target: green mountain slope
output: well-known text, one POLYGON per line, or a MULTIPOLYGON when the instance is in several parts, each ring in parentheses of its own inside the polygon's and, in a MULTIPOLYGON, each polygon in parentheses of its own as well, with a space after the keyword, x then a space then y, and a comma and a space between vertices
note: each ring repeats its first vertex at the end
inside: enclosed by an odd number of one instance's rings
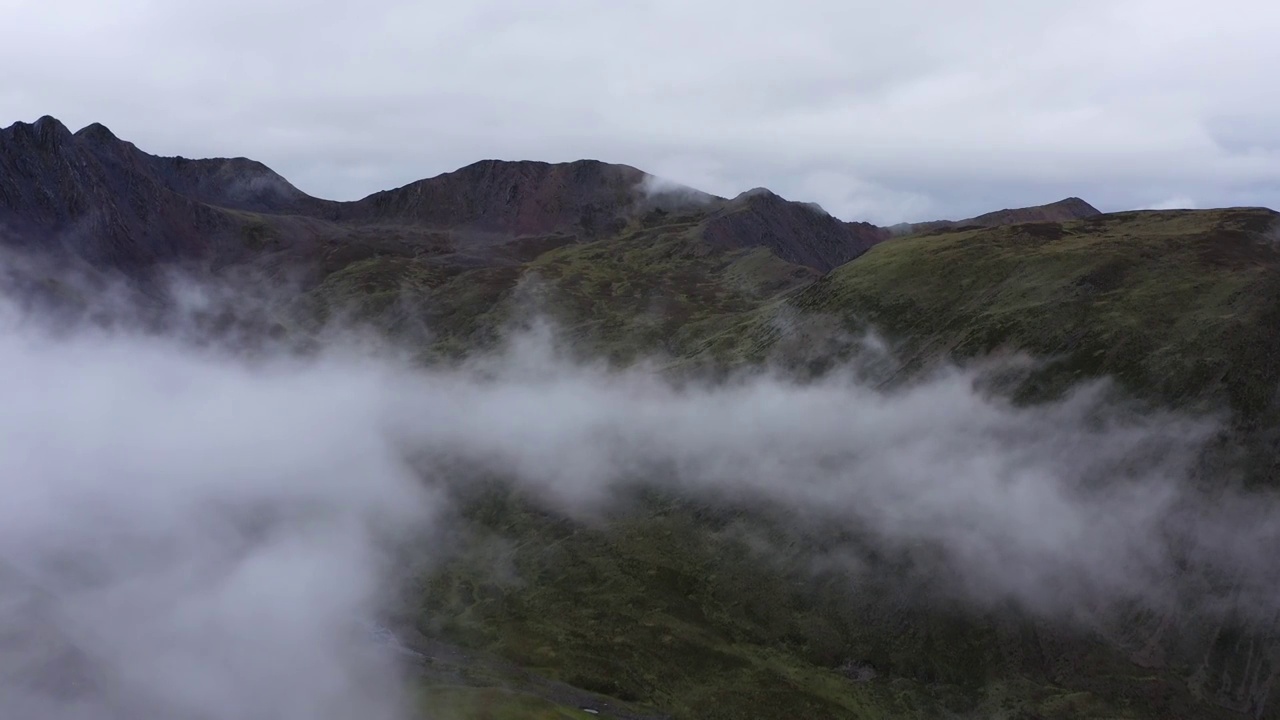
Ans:
POLYGON ((1199 701, 1177 669, 1141 668, 1103 638, 1055 630, 1014 613, 977 615, 906 594, 892 581, 853 584, 839 573, 813 578, 801 562, 793 567, 763 562, 721 524, 708 521, 705 509, 658 504, 615 520, 605 529, 582 527, 507 498, 470 515, 496 546, 516 549, 503 558, 519 582, 494 577, 492 555, 462 556, 429 579, 418 629, 497 654, 543 674, 683 718, 867 718, 973 717, 978 718, 1225 718, 1237 716, 1199 701))
MULTIPOLYGON (((945 358, 978 358, 994 351, 1022 351, 1047 360, 1017 390, 1033 402, 1090 377, 1114 376, 1132 393, 1163 404, 1231 407, 1263 464, 1277 455, 1261 429, 1272 427, 1280 256, 1271 238, 1277 214, 1260 209, 1112 214, 1077 221, 949 231, 890 240, 828 273, 785 261, 766 247, 726 247, 707 240, 716 209, 636 216, 614 235, 592 240, 529 237, 473 262, 369 227, 326 245, 314 274, 278 319, 296 337, 318 336, 326 321, 367 323, 419 352, 424 363, 455 359, 497 345, 505 328, 545 314, 554 318, 575 352, 625 362, 656 356, 670 371, 739 369, 779 357, 793 370, 820 371, 855 346, 846 340, 871 327, 883 333, 904 363, 896 372, 907 377, 945 358)), ((825 539, 788 529, 755 508, 710 507, 675 497, 639 497, 604 524, 570 519, 500 483, 483 493, 466 495, 458 537, 470 538, 452 559, 420 579, 406 598, 398 625, 553 680, 617 698, 652 716, 684 718, 1167 718, 1274 717, 1275 630, 1139 613, 1119 626, 1087 632, 1059 627, 1015 610, 973 612, 905 590, 891 561, 857 585, 838 573, 813 574, 804 562, 763 562, 742 538, 761 531, 802 560, 825 539)), ((504 712, 559 712, 530 699, 538 688, 510 675, 473 671, 460 690, 431 682, 423 693, 464 718, 504 712)))
POLYGON ((651 212, 608 239, 559 245, 524 262, 460 267, 429 256, 371 253, 330 273, 299 301, 294 324, 311 328, 335 315, 345 321, 354 318, 395 334, 415 324, 431 332, 423 348, 429 357, 454 357, 493 345, 505 324, 543 312, 557 321, 566 337, 583 353, 604 355, 621 362, 656 353, 676 358, 695 355, 705 340, 785 293, 812 283, 820 274, 810 267, 785 262, 764 247, 713 248, 702 235, 711 218, 701 212, 675 216, 651 212))
MULTIPOLYGON (((604 527, 579 525, 504 490, 470 506, 471 531, 515 552, 505 556, 520 582, 496 581, 483 544, 424 581, 419 629, 514 661, 552 677, 680 717, 1017 717, 1241 717, 1235 713, 1276 712, 1270 700, 1272 641, 1255 629, 1180 627, 1187 640, 1162 663, 1136 663, 1137 649, 1165 642, 1174 618, 1141 618, 1117 633, 1089 634, 1048 626, 1015 613, 980 616, 897 594, 893 584, 851 591, 840 579, 803 577, 787 566, 763 566, 728 530, 723 512, 672 500, 642 502, 604 527), (1213 636, 1252 638, 1226 651, 1211 645, 1213 636)), ((725 367, 760 361, 799 336, 877 328, 891 338, 909 374, 944 358, 978 358, 994 351, 1022 351, 1047 360, 1018 388, 1026 402, 1049 396, 1082 379, 1112 375, 1132 394, 1165 404, 1232 408, 1243 431, 1269 419, 1280 350, 1280 253, 1271 239, 1277 214, 1260 208, 1215 211, 1119 213, 1065 223, 1039 223, 937 233, 893 240, 822 277, 764 251, 717 251, 701 241, 699 216, 634 224, 616 237, 553 249, 516 268, 466 270, 446 281, 415 259, 365 261, 339 272, 353 297, 376 298, 360 288, 377 276, 415 302, 432 305, 446 345, 461 352, 494 340, 503 324, 534 306, 557 317, 577 347, 625 361, 653 353, 675 363, 725 367)), ((729 516, 758 529, 768 522, 746 511, 729 516)), ((817 539, 790 537, 782 545, 812 543, 817 539)))
POLYGON ((1280 377, 1280 312, 1280 249, 1269 235, 1280 226, 1280 215, 1264 208, 1215 211, 1116 213, 1073 222, 1021 225, 911 237, 883 245, 860 260, 839 269, 795 298, 799 307, 881 327, 900 339, 902 351, 919 360, 940 356, 977 357, 1005 347, 1051 359, 1040 375, 1042 382, 1060 385, 1099 374, 1115 377, 1131 390, 1173 403, 1208 397, 1229 401, 1233 408, 1250 417, 1269 405, 1280 377))
POLYGON ((1249 209, 1119 213, 1064 223, 1037 223, 917 235, 879 244, 866 255, 823 276, 811 268, 786 262, 765 248, 719 249, 704 240, 707 215, 651 216, 606 239, 557 247, 521 264, 461 269, 420 256, 375 254, 332 273, 309 294, 321 308, 357 308, 357 314, 390 329, 412 316, 435 333, 435 341, 462 352, 492 341, 517 304, 526 315, 531 304, 559 320, 572 340, 622 359, 656 353, 684 361, 755 362, 766 358, 783 340, 780 317, 793 324, 796 313, 808 324, 835 319, 847 332, 875 328, 887 334, 908 366, 919 367, 942 358, 970 359, 996 351, 1024 351, 1047 361, 1032 390, 1047 394, 1086 377, 1113 376, 1132 391, 1168 402, 1225 400, 1248 418, 1267 408, 1280 375, 1280 364, 1268 362, 1280 349, 1280 338, 1273 330, 1280 318, 1280 247, 1269 239, 1278 217, 1272 210, 1249 209), (513 303, 521 284, 532 289, 513 303))

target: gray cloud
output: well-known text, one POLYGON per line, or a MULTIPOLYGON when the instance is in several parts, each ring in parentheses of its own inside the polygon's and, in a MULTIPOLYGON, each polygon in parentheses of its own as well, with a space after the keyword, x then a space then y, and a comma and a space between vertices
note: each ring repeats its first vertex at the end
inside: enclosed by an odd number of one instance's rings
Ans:
POLYGON ((263 160, 307 191, 332 198, 353 198, 486 158, 564 160, 588 157, 626 163, 721 196, 764 185, 797 200, 815 200, 842 217, 883 222, 966 216, 992 209, 1079 195, 1108 210, 1147 206, 1185 195, 1204 205, 1273 203, 1280 186, 1276 130, 1280 109, 1264 92, 1280 54, 1273 40, 1280 25, 1280 10, 1251 0, 1154 2, 1147 0, 1021 3, 997 0, 959 5, 919 0, 892 5, 805 0, 797 3, 632 1, 604 4, 575 0, 533 6, 502 0, 457 5, 383 0, 360 7, 339 2, 98 3, 76 0, 56 6, 19 1, 0 33, 0 60, 25 71, 0 88, 4 108, 17 120, 53 113, 76 126, 99 120, 151 151, 189 156, 246 155, 263 160))
POLYGON ((429 525, 438 504, 403 459, 382 413, 395 386, 393 365, 334 359, 305 362, 278 357, 234 361, 224 353, 139 334, 87 330, 52 337, 6 304, 0 362, 18 378, 0 415, 0 487, 7 499, 0 511, 0 633, 10 640, 0 648, 0 714, 58 720, 151 716, 199 718, 401 718, 404 701, 394 665, 363 637, 360 625, 385 608, 391 544, 429 525))
POLYGON ((897 391, 876 390, 854 372, 803 385, 776 375, 759 375, 718 387, 675 387, 648 370, 615 371, 565 363, 546 331, 516 337, 509 351, 461 372, 423 375, 414 387, 437 412, 409 421, 422 446, 451 462, 504 474, 545 493, 557 506, 584 511, 612 501, 625 486, 655 482, 714 501, 779 508, 789 517, 869 533, 877 550, 936 552, 943 560, 946 589, 983 606, 1010 601, 1053 618, 1082 618, 1134 603, 1169 613, 1221 611, 1226 597, 1206 590, 1210 578, 1231 577, 1237 602, 1253 617, 1266 618, 1278 609, 1272 600, 1280 569, 1263 551, 1280 532, 1273 497, 1237 495, 1235 472, 1222 454, 1210 470, 1199 465, 1220 427, 1213 418, 1125 410, 1103 384, 1084 387, 1061 403, 1021 409, 983 393, 975 371, 952 369, 897 391))

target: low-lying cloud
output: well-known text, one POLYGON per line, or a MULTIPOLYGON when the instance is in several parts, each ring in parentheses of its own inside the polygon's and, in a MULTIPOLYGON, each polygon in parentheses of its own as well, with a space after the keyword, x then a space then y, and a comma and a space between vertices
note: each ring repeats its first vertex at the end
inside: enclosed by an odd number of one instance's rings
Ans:
POLYGON ((561 507, 581 508, 611 501, 622 487, 657 484, 703 498, 780 509, 802 522, 815 520, 870 533, 877 544, 893 549, 926 546, 941 554, 965 597, 986 605, 1011 601, 1048 616, 1065 617, 1128 601, 1170 611, 1203 607, 1205 572, 1225 573, 1269 613, 1279 565, 1264 550, 1280 529, 1268 516, 1272 502, 1236 494, 1229 452, 1219 450, 1207 469, 1206 454, 1222 429, 1216 419, 1138 410, 1117 405, 1106 383, 1092 384, 1053 404, 1023 408, 982 391, 975 373, 954 367, 895 390, 876 389, 858 373, 838 372, 804 384, 777 374, 761 374, 714 386, 678 386, 652 372, 610 370, 556 362, 550 333, 521 336, 504 354, 465 370, 419 374, 410 395, 428 398, 433 411, 413 420, 418 448, 537 487, 561 507))
POLYGON ((13 312, 5 316, 0 361, 11 379, 0 416, 0 481, 5 498, 0 511, 0 630, 29 629, 29 640, 0 648, 8 675, 0 678, 0 713, 7 717, 78 718, 157 716, 185 718, 395 718, 403 713, 391 666, 357 629, 379 610, 386 573, 384 547, 429 521, 435 502, 405 462, 387 422, 398 383, 395 366, 332 358, 239 360, 222 353, 136 332, 87 330, 55 337, 13 312))
POLYGON ((647 201, 657 207, 677 209, 685 207, 693 207, 706 205, 714 202, 719 198, 708 193, 663 177, 650 174, 645 174, 639 185, 639 190, 647 201))
POLYGON ((1279 534, 1271 497, 1236 491, 1228 464, 1205 466, 1205 449, 1221 430, 1213 418, 1136 411, 1113 403, 1101 386, 1085 387, 1058 403, 1021 408, 982 391, 972 372, 953 368, 894 389, 875 388, 845 371, 807 382, 768 372, 716 384, 680 384, 648 368, 614 369, 567 360, 546 326, 513 335, 503 349, 455 366, 422 368, 339 341, 321 352, 242 353, 176 336, 93 326, 55 334, 7 300, 0 313, 0 360, 12 380, 0 413, 0 633, 46 626, 84 657, 41 656, 42 635, 0 649, 0 710, 4 715, 100 720, 141 703, 195 718, 398 718, 409 713, 394 666, 350 630, 383 608, 393 574, 386 548, 433 527, 450 507, 434 489, 470 474, 506 477, 565 513, 593 513, 637 485, 656 485, 711 502, 749 503, 795 522, 854 527, 878 546, 899 552, 923 547, 938 557, 950 592, 981 605, 1012 603, 1050 618, 1075 618, 1125 603, 1184 613, 1219 612, 1227 598, 1262 617, 1274 610, 1280 563, 1267 550, 1279 534), (80 687, 48 686, 77 661, 93 670, 80 687))

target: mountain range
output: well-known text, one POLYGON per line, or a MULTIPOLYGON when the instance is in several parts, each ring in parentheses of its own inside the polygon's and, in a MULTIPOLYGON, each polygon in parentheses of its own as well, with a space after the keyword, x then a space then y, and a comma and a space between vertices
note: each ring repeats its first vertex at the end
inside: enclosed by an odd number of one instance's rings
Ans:
MULTIPOLYGON (((166 272, 251 273, 281 290, 264 323, 274 335, 313 339, 329 321, 365 323, 412 346, 424 363, 460 358, 498 342, 505 328, 534 312, 550 315, 575 350, 621 363, 659 356, 668 372, 718 373, 771 363, 801 374, 820 374, 854 352, 868 329, 883 334, 897 361, 892 378, 913 377, 943 363, 1026 352, 1041 360, 1009 388, 1019 402, 1036 403, 1092 378, 1109 377, 1131 398, 1162 408, 1226 408, 1256 484, 1269 485, 1280 462, 1280 419, 1274 390, 1280 382, 1280 214, 1265 208, 1102 213, 1078 198, 968 218, 883 227, 837 219, 818 207, 757 188, 728 199, 665 182, 633 167, 588 160, 560 164, 487 160, 348 203, 311 197, 262 164, 245 158, 193 159, 149 155, 97 123, 73 133, 54 117, 0 129, 0 246, 43 260, 24 288, 57 284, 58 268, 118 279, 153 295, 166 272)), ((519 548, 513 564, 546 584, 502 589, 485 580, 484 559, 463 557, 424 582, 420 614, 404 619, 407 634, 451 644, 653 712, 692 718, 746 717, 1279 718, 1280 639, 1275 628, 1143 611, 1102 629, 1061 627, 1019 614, 976 615, 867 589, 796 593, 797 575, 756 565, 708 529, 722 521, 706 508, 674 501, 612 529, 574 525, 514 494, 476 499, 474 527, 519 548), (665 630, 651 632, 626 621, 639 613, 665 630), (627 667, 616 659, 625 640, 627 667)), ((57 301, 86 310, 94 301, 70 289, 57 301)))
MULTIPOLYGON (((271 238, 273 248, 304 253, 382 228, 415 248, 437 252, 448 261, 493 261, 520 254, 519 247, 549 248, 614 235, 645 214, 695 214, 701 219, 699 233, 710 246, 725 250, 764 247, 787 262, 825 272, 852 259, 900 230, 838 220, 812 204, 788 201, 761 187, 728 199, 662 181, 632 167, 589 160, 560 164, 488 160, 348 203, 312 198, 259 162, 243 158, 193 159, 149 155, 97 123, 74 133, 48 115, 31 124, 20 122, 0 131, 0 222, 10 243, 50 242, 91 262, 109 262, 137 272, 159 262, 187 260, 221 263, 240 261, 258 249, 244 243, 246 234, 271 238)), ((1046 206, 1002 211, 959 223, 937 222, 909 226, 915 229, 1073 219, 1099 214, 1085 202, 1073 198, 1046 206)))

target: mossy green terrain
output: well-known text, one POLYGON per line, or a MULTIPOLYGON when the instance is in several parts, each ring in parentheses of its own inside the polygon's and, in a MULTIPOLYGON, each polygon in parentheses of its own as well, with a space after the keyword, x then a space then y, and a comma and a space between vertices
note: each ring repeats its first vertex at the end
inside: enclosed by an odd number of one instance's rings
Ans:
POLYGON ((812 281, 818 276, 814 270, 784 262, 763 248, 718 253, 700 241, 696 219, 678 221, 633 230, 615 239, 565 247, 545 254, 529 265, 527 270, 548 286, 546 311, 558 320, 571 341, 622 362, 656 354, 677 358, 695 355, 701 342, 732 325, 734 320, 750 313, 774 297, 812 281))
POLYGON ((523 263, 501 263, 477 267, 455 264, 437 256, 382 253, 364 257, 331 272, 296 304, 303 328, 330 320, 365 322, 401 338, 412 329, 425 329, 430 335, 420 348, 428 358, 453 357, 491 347, 506 326, 538 314, 554 318, 566 342, 581 354, 605 357, 620 363, 657 355, 675 359, 697 355, 706 341, 744 317, 753 316, 767 303, 818 278, 817 271, 783 261, 762 248, 715 252, 701 240, 702 216, 651 213, 609 239, 583 243, 562 244, 523 263))
POLYGON ((805 562, 815 542, 743 512, 714 518, 708 510, 677 503, 652 502, 595 526, 585 526, 543 511, 516 496, 496 493, 471 506, 468 515, 484 539, 425 580, 418 630, 504 657, 543 675, 681 718, 920 718, 1091 718, 1233 717, 1199 703, 1176 671, 1141 669, 1098 638, 1081 638, 1040 626, 1012 610, 1003 615, 973 612, 913 594, 892 578, 893 568, 885 566, 883 579, 815 569, 805 562), (754 553, 737 530, 771 531, 773 544, 790 550, 785 558, 754 553))
MULTIPOLYGON (((1230 409, 1243 428, 1269 421, 1280 368, 1280 254, 1275 241, 1276 213, 1248 209, 1119 213, 1075 221, 950 231, 893 239, 823 276, 761 250, 712 251, 700 238, 701 217, 644 217, 613 238, 559 245, 527 261, 463 268, 429 256, 374 255, 333 271, 307 298, 320 307, 347 309, 389 331, 403 333, 410 322, 427 327, 423 358, 455 357, 493 344, 507 325, 534 314, 552 315, 576 350, 622 363, 654 355, 679 366, 729 367, 762 362, 788 343, 829 359, 843 351, 832 337, 875 329, 889 339, 907 374, 943 360, 969 360, 1000 352, 1028 353, 1042 362, 1017 391, 1026 403, 1049 397, 1084 379, 1109 376, 1132 396, 1167 405, 1230 409)), ((465 512, 474 543, 422 581, 411 621, 423 632, 503 657, 542 675, 679 718, 904 718, 1237 718, 1260 688, 1225 684, 1239 657, 1191 656, 1144 668, 1132 661, 1131 649, 1099 635, 1045 626, 1012 610, 999 614, 934 603, 895 584, 813 572, 802 563, 770 561, 752 552, 732 527, 784 532, 748 512, 734 517, 673 501, 640 503, 603 524, 569 521, 509 492, 496 490, 465 512)), ((781 537, 801 559, 813 538, 781 537)))
POLYGON ((905 357, 923 363, 939 357, 975 358, 1003 349, 1024 352, 1049 361, 1036 380, 1053 389, 1090 377, 1112 376, 1133 392, 1176 404, 1197 400, 1225 401, 1247 417, 1269 408, 1280 376, 1280 250, 1270 235, 1280 216, 1262 208, 1219 211, 1116 213, 1074 222, 1020 225, 911 237, 884 244, 806 289, 794 302, 807 312, 832 313, 853 324, 868 324, 888 331, 905 357))

